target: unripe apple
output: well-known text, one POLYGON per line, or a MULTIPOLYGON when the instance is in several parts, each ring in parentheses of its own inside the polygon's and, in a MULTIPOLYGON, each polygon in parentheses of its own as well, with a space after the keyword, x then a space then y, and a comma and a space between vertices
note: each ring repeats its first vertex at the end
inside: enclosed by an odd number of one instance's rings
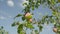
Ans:
POLYGON ((25 18, 27 19, 31 19, 32 17, 31 12, 30 14, 29 12, 25 14, 25 18))
POLYGON ((57 28, 53 28, 53 31, 56 32, 57 32, 57 28))
POLYGON ((30 22, 32 22, 32 19, 29 19, 30 22))

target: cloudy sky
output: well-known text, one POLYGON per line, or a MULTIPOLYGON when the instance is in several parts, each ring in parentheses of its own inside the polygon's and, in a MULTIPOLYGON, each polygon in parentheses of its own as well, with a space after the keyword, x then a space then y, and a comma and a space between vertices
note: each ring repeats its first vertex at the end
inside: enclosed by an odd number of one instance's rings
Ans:
MULTIPOLYGON (((8 34, 17 34, 17 28, 15 27, 11 27, 11 25, 13 22, 13 17, 17 15, 18 13, 22 13, 22 11, 24 8, 25 7, 21 4, 24 2, 28 2, 24 0, 0 0, 0 26, 4 26, 4 29, 10 33, 8 34)), ((32 12, 36 15, 34 16, 35 18, 39 15, 36 14, 45 15, 47 11, 48 15, 51 15, 51 10, 48 9, 48 7, 43 7, 42 5, 37 9, 33 11, 35 12, 32 12)), ((52 31, 52 27, 53 27, 51 24, 47 26, 44 26, 44 28, 42 32, 40 33, 43 34, 56 34, 52 31)), ((40 17, 41 19, 41 16, 40 17)))

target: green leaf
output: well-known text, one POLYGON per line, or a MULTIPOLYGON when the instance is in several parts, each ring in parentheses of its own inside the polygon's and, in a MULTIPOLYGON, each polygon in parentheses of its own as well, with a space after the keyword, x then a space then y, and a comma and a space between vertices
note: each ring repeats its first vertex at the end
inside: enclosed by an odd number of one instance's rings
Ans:
POLYGON ((24 33, 26 32, 22 31, 18 34, 26 34, 24 33))
POLYGON ((57 11, 53 11, 52 14, 54 16, 56 16, 58 14, 57 11))
POLYGON ((34 10, 34 6, 32 6, 32 10, 34 10))
POLYGON ((18 31, 16 32, 20 33, 21 33, 21 32, 23 29, 23 24, 20 24, 18 27, 18 31))
POLYGON ((27 5, 27 3, 23 3, 23 7, 25 5, 27 5))
POLYGON ((3 26, 0 27, 3 29, 3 26))
POLYGON ((51 0, 51 4, 54 5, 55 4, 55 0, 51 0))
POLYGON ((60 25, 56 26, 59 28, 57 29, 60 29, 60 25))
POLYGON ((19 25, 20 24, 18 20, 16 23, 16 25, 19 25))
POLYGON ((11 25, 12 27, 16 25, 15 22, 11 25))
POLYGON ((35 33, 38 34, 39 34, 38 30, 35 30, 35 33))
POLYGON ((43 26, 40 25, 39 28, 40 31, 42 31, 43 26))
POLYGON ((34 28, 32 24, 30 23, 26 23, 26 27, 32 29, 34 28))
POLYGON ((22 14, 19 14, 15 17, 19 17, 23 15, 22 14))
POLYGON ((12 27, 20 24, 18 20, 17 23, 15 20, 11 26, 12 26, 12 27))
POLYGON ((22 18, 23 22, 25 19, 24 15, 22 18))
POLYGON ((29 0, 30 3, 32 0, 29 0))
POLYGON ((38 5, 36 3, 35 7, 38 8, 38 5))

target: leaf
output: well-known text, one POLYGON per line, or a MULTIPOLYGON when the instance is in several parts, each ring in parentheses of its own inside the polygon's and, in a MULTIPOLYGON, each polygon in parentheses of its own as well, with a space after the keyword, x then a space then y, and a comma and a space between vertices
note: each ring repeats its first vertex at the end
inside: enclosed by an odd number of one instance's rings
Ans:
POLYGON ((17 23, 15 20, 11 26, 12 26, 12 27, 20 24, 18 20, 17 23))
POLYGON ((35 7, 38 8, 38 4, 36 4, 35 7))
POLYGON ((21 32, 23 29, 23 24, 20 24, 18 27, 18 31, 16 32, 20 33, 21 33, 21 32))
POLYGON ((19 17, 23 15, 22 14, 19 14, 15 17, 19 17))
POLYGON ((23 22, 25 19, 24 15, 22 18, 23 22))
POLYGON ((27 5, 27 3, 23 3, 23 7, 25 5, 27 5))
POLYGON ((16 25, 15 22, 11 25, 12 27, 16 25))
POLYGON ((32 10, 34 10, 34 6, 32 6, 32 10))
POLYGON ((32 29, 34 28, 32 24, 28 23, 26 23, 26 27, 32 29))
POLYGON ((39 34, 38 30, 35 30, 35 33, 38 34, 39 34))
POLYGON ((26 34, 24 33, 26 32, 22 31, 18 34, 26 34))
POLYGON ((20 24, 18 20, 16 23, 16 25, 19 25, 20 24))
POLYGON ((15 17, 14 16, 14 20, 17 16, 18 17, 22 16, 22 14, 19 14, 15 17))
POLYGON ((3 29, 3 26, 0 27, 3 29))
POLYGON ((24 12, 30 12, 30 6, 28 4, 26 8, 25 6, 24 12))
POLYGON ((51 4, 54 5, 55 4, 55 0, 51 0, 51 4))
POLYGON ((40 25, 39 28, 40 31, 42 31, 43 26, 40 25))
POLYGON ((60 25, 56 26, 59 28, 57 29, 60 29, 60 25))
POLYGON ((32 0, 29 0, 30 3, 32 0))
POLYGON ((59 13, 56 11, 54 11, 52 12, 53 16, 55 16, 59 13))

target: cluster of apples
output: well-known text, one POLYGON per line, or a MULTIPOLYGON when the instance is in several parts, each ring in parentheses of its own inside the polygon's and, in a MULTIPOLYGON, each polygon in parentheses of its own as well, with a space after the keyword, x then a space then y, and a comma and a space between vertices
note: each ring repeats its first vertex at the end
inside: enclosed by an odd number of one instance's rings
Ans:
POLYGON ((26 17, 27 21, 32 22, 32 14, 28 12, 25 14, 25 19, 26 17))

